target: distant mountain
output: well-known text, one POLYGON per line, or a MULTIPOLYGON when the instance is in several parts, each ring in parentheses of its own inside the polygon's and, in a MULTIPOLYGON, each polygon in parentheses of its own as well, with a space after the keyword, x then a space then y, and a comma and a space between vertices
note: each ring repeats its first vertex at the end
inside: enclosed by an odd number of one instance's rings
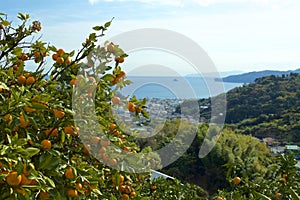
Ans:
POLYGON ((252 83, 256 80, 254 79, 260 78, 266 76, 270 76, 272 75, 277 76, 288 75, 291 73, 300 73, 300 67, 299 69, 293 70, 283 71, 269 70, 250 72, 237 75, 233 75, 225 77, 220 80, 216 79, 218 81, 228 82, 239 83, 252 83))
POLYGON ((201 76, 206 77, 225 77, 233 75, 241 74, 245 72, 242 71, 225 71, 221 72, 211 72, 200 74, 189 74, 185 76, 188 77, 197 77, 201 76))

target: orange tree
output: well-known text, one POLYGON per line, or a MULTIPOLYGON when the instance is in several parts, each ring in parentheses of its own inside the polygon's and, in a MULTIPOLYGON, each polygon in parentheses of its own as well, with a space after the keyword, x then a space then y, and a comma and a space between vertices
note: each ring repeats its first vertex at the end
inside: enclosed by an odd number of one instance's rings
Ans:
POLYGON ((297 161, 294 159, 294 155, 290 154, 285 154, 276 156, 276 163, 270 166, 269 167, 268 171, 264 177, 259 177, 262 179, 253 180, 249 178, 249 174, 239 173, 243 170, 238 163, 229 166, 228 174, 227 178, 231 185, 231 190, 223 190, 219 192, 215 199, 249 199, 274 200, 278 199, 287 200, 299 200, 300 187, 299 183, 300 181, 300 177, 298 169, 296 165, 297 161))
POLYGON ((144 109, 145 100, 140 101, 135 98, 128 100, 116 97, 116 92, 129 83, 120 65, 127 55, 118 46, 111 43, 105 43, 102 47, 96 46, 96 42, 104 35, 105 30, 109 27, 111 22, 107 22, 102 26, 93 27, 94 32, 89 35, 78 52, 72 51, 67 53, 64 49, 54 47, 36 38, 36 34, 42 29, 40 21, 30 21, 29 15, 19 13, 18 17, 22 23, 16 27, 12 26, 5 14, 0 13, 0 159, 0 199, 130 199, 155 199, 160 195, 165 199, 172 199, 176 194, 184 198, 200 199, 201 194, 205 198, 206 194, 197 192, 197 188, 190 186, 183 187, 176 183, 169 183, 160 179, 155 189, 148 173, 125 172, 113 166, 124 166, 119 163, 133 163, 146 169, 159 165, 159 157, 154 154, 148 159, 149 163, 140 163, 139 159, 129 160, 124 156, 114 156, 112 152, 116 147, 130 154, 136 154, 140 151, 149 151, 139 149, 135 142, 134 136, 124 133, 123 129, 117 125, 111 107, 124 105, 137 119, 141 115, 149 117, 144 109), (72 103, 95 108, 96 121, 100 126, 86 126, 85 122, 91 115, 82 110, 78 113, 77 107, 72 107, 72 103), (32 66, 35 70, 27 71, 28 66, 32 66), (48 70, 44 69, 46 65, 51 66, 48 70), (170 194, 165 192, 171 188, 170 194))

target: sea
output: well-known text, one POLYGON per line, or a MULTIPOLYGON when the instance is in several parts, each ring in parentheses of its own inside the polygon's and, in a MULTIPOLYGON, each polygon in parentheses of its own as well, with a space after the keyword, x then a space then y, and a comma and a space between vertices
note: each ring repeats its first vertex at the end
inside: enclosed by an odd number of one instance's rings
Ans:
POLYGON ((243 85, 243 83, 231 83, 227 82, 217 81, 215 77, 203 77, 199 76, 191 77, 181 77, 159 76, 130 76, 132 77, 127 77, 132 83, 121 90, 122 95, 131 97, 135 96, 140 99, 143 98, 154 99, 152 98, 165 99, 197 99, 213 97, 218 95, 222 93, 225 93, 232 89, 243 85))

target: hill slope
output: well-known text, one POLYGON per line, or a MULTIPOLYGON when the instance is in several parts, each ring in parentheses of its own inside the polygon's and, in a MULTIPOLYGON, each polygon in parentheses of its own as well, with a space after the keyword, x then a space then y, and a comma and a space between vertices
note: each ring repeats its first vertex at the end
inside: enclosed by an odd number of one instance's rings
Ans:
POLYGON ((276 76, 287 75, 291 73, 300 73, 300 69, 295 70, 281 71, 267 70, 254 72, 250 72, 237 75, 234 75, 228 76, 222 79, 222 81, 226 82, 243 83, 253 83, 257 78, 261 78, 261 77, 274 75, 276 76))

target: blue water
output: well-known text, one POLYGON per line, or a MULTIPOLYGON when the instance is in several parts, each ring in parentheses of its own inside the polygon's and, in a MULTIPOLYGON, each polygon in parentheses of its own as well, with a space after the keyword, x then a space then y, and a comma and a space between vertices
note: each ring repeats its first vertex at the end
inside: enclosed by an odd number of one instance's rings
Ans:
POLYGON ((214 78, 210 77, 206 78, 202 77, 139 77, 129 77, 127 78, 133 82, 131 85, 124 87, 121 93, 126 96, 132 96, 134 95, 139 98, 150 98, 173 99, 178 99, 205 98, 212 97, 217 95, 228 91, 244 84, 238 83, 234 83, 216 82, 214 78))

